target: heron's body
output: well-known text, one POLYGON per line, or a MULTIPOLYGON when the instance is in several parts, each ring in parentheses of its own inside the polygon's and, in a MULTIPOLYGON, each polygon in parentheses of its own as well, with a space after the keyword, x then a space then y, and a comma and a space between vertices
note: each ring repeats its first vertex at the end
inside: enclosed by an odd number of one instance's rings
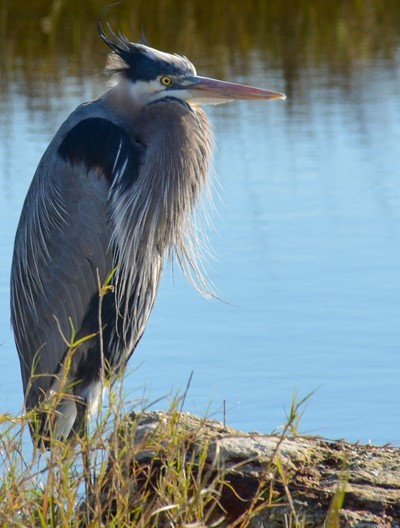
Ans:
MULTIPOLYGON (((20 356, 27 408, 35 407, 52 386, 57 389, 59 371, 69 347, 64 340, 72 341, 72 327, 76 333, 75 341, 94 334, 98 334, 81 344, 73 354, 67 385, 77 397, 92 400, 97 396, 101 361, 99 350, 102 337, 105 362, 117 372, 123 367, 141 337, 154 302, 161 271, 164 251, 173 245, 174 227, 177 217, 186 222, 191 212, 186 206, 185 194, 192 194, 196 198, 205 179, 210 151, 210 143, 204 143, 204 136, 208 134, 207 122, 201 109, 194 109, 174 99, 157 101, 145 109, 146 119, 136 115, 133 107, 131 116, 125 114, 126 126, 115 122, 106 102, 101 99, 78 108, 61 128, 43 156, 27 196, 17 233, 13 267, 13 322, 18 350, 26 352, 20 356), (115 269, 116 276, 126 274, 129 278, 116 318, 116 291, 109 290, 101 302, 103 331, 99 334, 99 289, 115 269), (156 183, 165 200, 159 210, 145 219, 136 205, 152 199, 152 186, 156 183), (185 167, 185 157, 178 156, 171 162, 170 150, 178 148, 182 153, 189 149, 193 154, 194 167, 185 167), (128 246, 119 248, 113 233, 121 225, 128 246), (123 204, 116 200, 122 185, 127 185, 131 192, 123 204), (140 182, 140 167, 151 177, 147 182, 140 182), (157 165, 160 161, 163 168, 163 178, 159 178, 157 165), (119 182, 121 171, 125 171, 127 181, 119 182), (156 135, 158 140, 156 152, 151 147, 156 135), (23 289, 15 281, 22 276, 24 280, 23 289), (34 243, 29 233, 33 231, 38 235, 34 243), (117 255, 122 253, 126 258, 120 263, 117 255), (140 241, 134 236, 139 228, 141 234, 140 241), (188 135, 194 128, 198 133, 188 135)), ((78 416, 76 404, 79 399, 70 398, 68 402, 65 427, 70 430, 78 416)))
MULTIPOLYGON (((198 84, 199 100, 210 96, 203 86, 210 86, 215 102, 228 99, 236 86, 252 91, 252 98, 271 98, 281 95, 222 82, 229 93, 223 99, 219 81, 196 77, 194 67, 185 58, 162 53, 117 37, 115 42, 105 37, 100 26, 102 38, 113 48, 111 69, 116 79, 112 88, 99 100, 79 106, 60 128, 42 158, 26 198, 16 236, 11 283, 12 320, 20 361, 27 409, 41 407, 50 395, 62 392, 52 433, 59 437, 67 437, 81 427, 84 413, 99 399, 101 372, 111 375, 121 371, 141 338, 153 306, 165 256, 174 250, 181 265, 188 270, 196 267, 192 244, 192 214, 202 189, 205 185, 211 150, 211 135, 205 114, 198 105, 190 103, 198 84), (106 282, 111 287, 101 288, 106 282)), ((45 436, 50 428, 44 413, 40 419, 39 436, 45 436)))

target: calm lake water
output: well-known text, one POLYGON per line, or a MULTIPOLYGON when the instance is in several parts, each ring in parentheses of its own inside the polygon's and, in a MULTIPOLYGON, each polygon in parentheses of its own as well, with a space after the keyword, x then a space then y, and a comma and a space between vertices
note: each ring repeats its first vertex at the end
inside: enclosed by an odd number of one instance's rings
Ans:
MULTIPOLYGON (((146 333, 131 361, 125 383, 126 398, 134 403, 145 397, 150 402, 162 397, 156 408, 166 408, 170 397, 184 390, 192 370, 194 374, 184 409, 222 420, 225 399, 228 424, 241 429, 270 432, 283 424, 294 390, 302 397, 316 390, 307 405, 300 426, 300 432, 372 443, 400 442, 399 382, 400 370, 400 48, 397 40, 390 58, 381 54, 357 58, 346 77, 333 74, 325 64, 298 66, 296 83, 290 83, 282 67, 268 63, 268 51, 255 49, 246 54, 246 68, 239 62, 219 73, 220 54, 190 55, 200 73, 289 93, 287 102, 239 102, 206 109, 215 133, 214 171, 217 175, 214 190, 215 211, 211 212, 213 228, 205 228, 213 252, 206 265, 221 301, 204 300, 183 278, 179 270, 167 270, 146 333)), ((0 123, 0 412, 20 412, 22 401, 19 365, 9 324, 9 277, 14 236, 23 200, 38 161, 59 125, 77 105, 102 93, 105 80, 93 70, 77 77, 63 60, 59 65, 62 83, 56 86, 39 71, 35 93, 28 90, 26 77, 16 72, 1 93, 0 123)), ((105 55, 101 41, 96 44, 105 55)))

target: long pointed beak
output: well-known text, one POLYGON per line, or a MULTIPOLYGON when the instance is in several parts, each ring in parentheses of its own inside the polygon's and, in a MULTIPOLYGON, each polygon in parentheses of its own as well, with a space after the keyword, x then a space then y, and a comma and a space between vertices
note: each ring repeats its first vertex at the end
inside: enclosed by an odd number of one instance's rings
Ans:
POLYGON ((223 81, 205 77, 195 76, 187 79, 183 82, 181 87, 189 92, 191 101, 200 104, 217 104, 226 103, 235 100, 259 100, 286 99, 285 95, 281 93, 240 84, 223 81))

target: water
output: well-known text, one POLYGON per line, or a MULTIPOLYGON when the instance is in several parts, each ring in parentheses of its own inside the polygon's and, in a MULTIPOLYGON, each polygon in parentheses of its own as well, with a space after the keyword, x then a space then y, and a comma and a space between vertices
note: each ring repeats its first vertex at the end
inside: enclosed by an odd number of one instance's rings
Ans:
MULTIPOLYGON (((283 424, 294 390, 302 397, 316 390, 307 405, 300 427, 301 432, 375 443, 400 442, 399 385, 400 361, 400 182, 398 146, 400 142, 399 60, 381 58, 358 63, 346 84, 321 67, 300 69, 297 90, 288 86, 281 68, 270 68, 266 82, 263 56, 254 53, 245 72, 232 68, 230 79, 282 91, 289 87, 290 96, 287 102, 238 102, 224 106, 207 108, 217 140, 213 166, 219 178, 214 190, 216 211, 211 213, 214 229, 206 229, 214 257, 206 265, 221 301, 206 301, 186 283, 178 270, 166 270, 158 299, 145 335, 131 361, 125 385, 128 400, 165 398, 155 406, 166 409, 170 397, 184 390, 192 370, 194 374, 184 408, 222 420, 225 400, 228 424, 241 429, 269 432, 283 424)), ((22 395, 18 362, 9 325, 9 274, 14 233, 28 184, 44 149, 62 121, 75 106, 103 91, 103 80, 92 74, 80 77, 65 72, 62 89, 27 96, 24 80, 16 77, 2 96, 0 126, 0 411, 20 412, 22 395)))

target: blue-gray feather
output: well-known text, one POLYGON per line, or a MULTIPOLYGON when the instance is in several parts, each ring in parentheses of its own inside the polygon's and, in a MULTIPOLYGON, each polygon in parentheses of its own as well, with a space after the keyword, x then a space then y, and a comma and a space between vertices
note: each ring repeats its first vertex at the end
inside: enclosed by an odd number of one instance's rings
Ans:
MULTIPOLYGON (((12 322, 19 354, 27 409, 42 405, 51 393, 59 391, 62 378, 66 376, 69 397, 62 400, 58 409, 60 416, 55 431, 56 436, 67 436, 80 430, 85 409, 97 397, 103 359, 109 375, 121 371, 134 350, 144 330, 154 302, 165 256, 174 251, 187 276, 194 273, 203 280, 196 263, 195 236, 192 220, 194 207, 205 184, 211 145, 207 121, 202 111, 168 98, 137 109, 119 109, 120 97, 118 85, 106 96, 92 103, 80 106, 60 128, 41 160, 26 198, 16 236, 11 279, 12 322), (99 287, 114 270, 113 289, 102 299, 101 328, 99 318, 99 287), (74 329, 76 340, 95 334, 78 346, 70 358, 68 342, 74 329), (65 372, 67 358, 71 359, 69 370, 65 372)), ((40 434, 47 435, 44 417, 40 434)))

